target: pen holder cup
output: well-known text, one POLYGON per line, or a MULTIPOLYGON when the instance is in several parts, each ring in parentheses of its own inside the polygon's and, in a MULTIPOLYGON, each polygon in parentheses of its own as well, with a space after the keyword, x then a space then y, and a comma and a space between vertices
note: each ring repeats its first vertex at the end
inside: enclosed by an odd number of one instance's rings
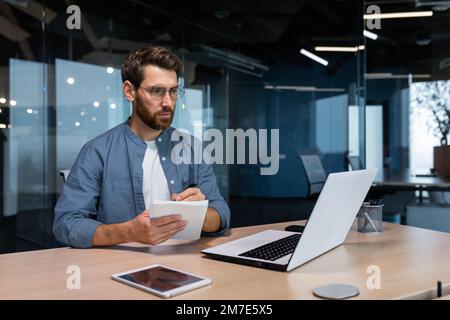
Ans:
POLYGON ((358 223, 358 232, 365 233, 371 233, 375 234, 377 233, 381 233, 383 229, 382 218, 382 211, 383 205, 371 205, 368 203, 363 203, 359 211, 357 217, 358 223))

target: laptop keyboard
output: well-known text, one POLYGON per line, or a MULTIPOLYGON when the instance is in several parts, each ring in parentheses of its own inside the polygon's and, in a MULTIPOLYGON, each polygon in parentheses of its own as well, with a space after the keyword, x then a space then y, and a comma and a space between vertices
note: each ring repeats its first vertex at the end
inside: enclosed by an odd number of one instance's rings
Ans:
POLYGON ((267 244, 261 246, 238 255, 240 256, 253 258, 271 261, 274 261, 280 258, 289 254, 293 253, 297 244, 300 240, 301 234, 298 233, 267 244))

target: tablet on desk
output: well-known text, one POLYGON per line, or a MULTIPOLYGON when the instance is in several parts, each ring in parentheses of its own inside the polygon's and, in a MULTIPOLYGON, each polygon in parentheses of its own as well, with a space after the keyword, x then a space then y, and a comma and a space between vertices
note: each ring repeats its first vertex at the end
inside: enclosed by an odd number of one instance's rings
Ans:
POLYGON ((131 286, 162 297, 167 298, 213 283, 210 279, 196 275, 160 265, 156 264, 136 269, 130 270, 112 275, 112 279, 131 286))

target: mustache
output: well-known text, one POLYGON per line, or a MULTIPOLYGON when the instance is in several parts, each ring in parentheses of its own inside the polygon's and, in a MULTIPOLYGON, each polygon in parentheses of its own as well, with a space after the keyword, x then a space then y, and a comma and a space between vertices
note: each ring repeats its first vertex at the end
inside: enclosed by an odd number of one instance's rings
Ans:
POLYGON ((157 114, 168 113, 168 112, 173 115, 174 113, 174 109, 168 108, 163 108, 162 110, 156 113, 157 114))

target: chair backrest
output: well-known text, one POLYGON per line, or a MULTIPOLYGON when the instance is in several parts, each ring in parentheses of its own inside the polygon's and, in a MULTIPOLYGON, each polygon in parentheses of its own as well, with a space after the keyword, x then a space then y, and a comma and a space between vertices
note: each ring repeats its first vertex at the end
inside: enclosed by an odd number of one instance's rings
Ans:
POLYGON ((351 168, 351 170, 359 170, 363 169, 362 166, 359 156, 346 156, 347 158, 347 160, 351 168))
POLYGON ((64 183, 66 181, 70 172, 70 170, 60 170, 60 175, 62 178, 64 183))
POLYGON ((299 157, 302 163, 308 180, 309 188, 309 193, 308 193, 310 197, 319 194, 325 182, 326 178, 326 174, 321 162, 320 158, 316 155, 300 155, 299 157))

